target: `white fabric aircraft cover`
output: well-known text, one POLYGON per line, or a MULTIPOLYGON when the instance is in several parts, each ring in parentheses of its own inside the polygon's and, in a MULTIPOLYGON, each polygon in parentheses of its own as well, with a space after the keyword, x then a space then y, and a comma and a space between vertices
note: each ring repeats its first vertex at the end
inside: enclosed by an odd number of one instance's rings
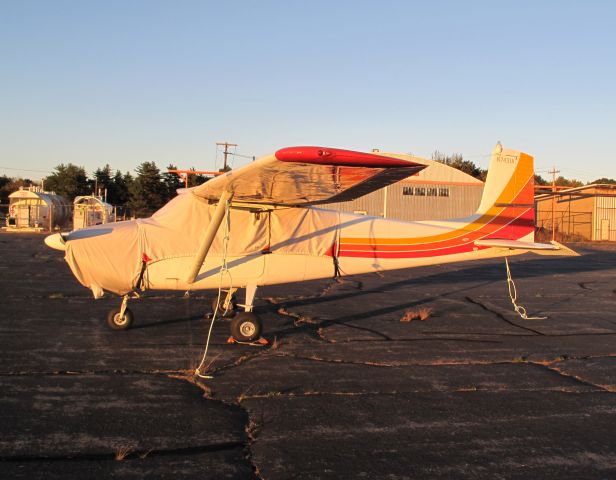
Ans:
MULTIPOLYGON (((193 189, 187 189, 149 218, 106 224, 72 232, 67 237, 65 258, 77 279, 85 286, 91 289, 98 299, 105 290, 122 295, 134 290, 146 255, 148 264, 180 257, 194 257, 200 244, 215 208, 204 199, 194 194, 193 189)), ((290 207, 268 211, 252 211, 234 208, 230 209, 230 232, 227 253, 228 257, 239 257, 266 251, 273 253, 324 255, 332 246, 336 237, 337 214, 315 208, 290 207)), ((226 232, 224 220, 207 256, 218 257, 223 256, 223 238, 226 232)))

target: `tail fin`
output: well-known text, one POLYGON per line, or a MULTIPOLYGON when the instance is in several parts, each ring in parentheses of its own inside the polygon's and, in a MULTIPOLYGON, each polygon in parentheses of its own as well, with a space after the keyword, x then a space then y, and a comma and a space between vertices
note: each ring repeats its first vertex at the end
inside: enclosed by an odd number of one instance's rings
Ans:
POLYGON ((534 242, 534 232, 535 211, 534 202, 534 170, 533 157, 525 153, 513 150, 503 149, 499 142, 493 151, 481 201, 477 214, 494 218, 487 221, 502 223, 502 227, 489 238, 496 238, 534 242))

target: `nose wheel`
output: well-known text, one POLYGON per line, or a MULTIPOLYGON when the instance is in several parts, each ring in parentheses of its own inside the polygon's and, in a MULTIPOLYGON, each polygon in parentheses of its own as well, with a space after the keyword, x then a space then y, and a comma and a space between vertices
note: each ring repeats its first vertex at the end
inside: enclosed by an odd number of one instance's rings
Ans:
POLYGON ((131 310, 127 306, 129 298, 128 294, 122 297, 122 302, 119 309, 113 309, 108 312, 107 319, 107 323, 110 328, 114 330, 125 330, 129 328, 132 324, 134 320, 134 316, 131 310))
POLYGON ((134 320, 134 316, 131 310, 127 308, 125 308, 122 316, 121 309, 113 309, 108 312, 107 318, 107 322, 108 326, 114 330, 125 330, 129 328, 132 324, 134 320))

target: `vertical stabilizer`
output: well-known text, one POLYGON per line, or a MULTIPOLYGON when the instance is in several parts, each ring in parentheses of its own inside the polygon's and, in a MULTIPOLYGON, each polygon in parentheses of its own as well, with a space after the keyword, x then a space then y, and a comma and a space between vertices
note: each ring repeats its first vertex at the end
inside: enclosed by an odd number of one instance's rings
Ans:
MULTIPOLYGON (((534 241, 534 219, 535 215, 534 202, 534 170, 533 157, 523 152, 503 148, 499 143, 493 150, 483 194, 477 214, 494 217, 491 221, 497 221, 503 225, 498 234, 499 238, 504 238, 529 241, 534 241)), ((497 234, 491 237, 496 238, 497 234)))

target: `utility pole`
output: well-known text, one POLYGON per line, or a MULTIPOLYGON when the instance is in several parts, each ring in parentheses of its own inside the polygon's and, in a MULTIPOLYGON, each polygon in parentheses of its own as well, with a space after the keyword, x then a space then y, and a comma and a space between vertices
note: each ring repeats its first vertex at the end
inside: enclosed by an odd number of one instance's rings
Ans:
POLYGON ((547 173, 552 174, 552 211, 551 215, 552 219, 552 241, 555 241, 555 201, 556 183, 555 185, 556 178, 556 174, 561 172, 557 170, 554 165, 552 170, 547 173))
POLYGON ((183 180, 185 184, 185 188, 188 188, 188 175, 211 175, 215 176, 224 174, 221 172, 208 171, 194 170, 187 170, 173 169, 169 169, 167 173, 175 173, 183 180))
POLYGON ((223 151, 224 157, 224 171, 227 171, 227 159, 230 152, 229 152, 228 148, 231 147, 236 147, 239 145, 226 142, 217 142, 216 145, 219 146, 224 146, 224 153, 223 151))

